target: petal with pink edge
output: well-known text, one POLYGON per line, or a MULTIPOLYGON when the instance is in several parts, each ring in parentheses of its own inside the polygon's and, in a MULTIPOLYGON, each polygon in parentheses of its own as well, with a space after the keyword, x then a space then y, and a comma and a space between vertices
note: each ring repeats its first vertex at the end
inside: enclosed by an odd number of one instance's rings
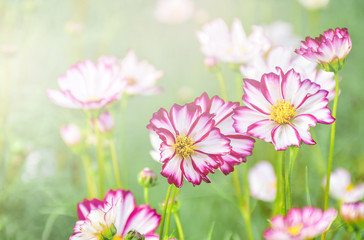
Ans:
POLYGON ((301 138, 300 137, 298 132, 294 127, 289 124, 284 124, 286 125, 279 125, 273 129, 272 134, 272 141, 275 146, 276 151, 286 150, 288 146, 296 145, 294 146, 300 147, 301 138))
POLYGON ((272 133, 273 129, 277 126, 277 123, 271 120, 267 119, 266 120, 262 120, 254 123, 248 127, 247 132, 249 134, 254 137, 256 137, 260 139, 262 139, 267 142, 272 142, 272 133))
POLYGON ((181 159, 178 155, 175 155, 175 156, 166 162, 164 164, 162 168, 161 174, 167 178, 169 184, 175 184, 175 186, 180 188, 182 186, 183 182, 183 176, 182 172, 180 168, 180 165, 182 161, 182 157, 181 159))

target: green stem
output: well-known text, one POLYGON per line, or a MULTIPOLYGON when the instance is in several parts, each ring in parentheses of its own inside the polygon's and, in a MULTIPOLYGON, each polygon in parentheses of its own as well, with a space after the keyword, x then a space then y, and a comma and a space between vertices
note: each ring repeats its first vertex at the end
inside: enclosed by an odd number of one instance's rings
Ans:
POLYGON ((294 147, 290 147, 290 149, 289 156, 290 154, 289 163, 289 167, 287 177, 287 193, 286 191, 287 199, 287 210, 291 209, 292 205, 292 189, 291 185, 292 181, 292 175, 293 169, 296 159, 298 151, 294 147))
POLYGON ((362 238, 361 239, 361 234, 359 230, 357 230, 356 232, 355 230, 355 234, 354 232, 356 239, 357 240, 361 240, 362 238))
POLYGON ((242 77, 240 73, 240 71, 238 68, 236 71, 236 85, 237 97, 237 101, 240 102, 241 102, 242 98, 242 85, 243 87, 242 81, 242 77))
POLYGON ((177 211, 175 212, 174 213, 174 217, 176 224, 179 236, 179 240, 184 240, 184 236, 181 222, 179 216, 178 211, 177 211))
POLYGON ((178 190, 178 188, 173 185, 173 190, 172 195, 170 199, 170 204, 169 201, 166 203, 168 205, 167 216, 166 226, 166 230, 164 234, 165 238, 168 239, 169 235, 170 218, 171 217, 172 209, 174 204, 174 200, 176 195, 176 193, 178 190))
POLYGON ((148 206, 149 204, 149 188, 145 187, 144 188, 144 196, 145 202, 148 206))
POLYGON ((93 177, 91 160, 88 155, 84 154, 82 157, 83 162, 85 170, 86 184, 87 182, 88 197, 91 199, 97 196, 97 191, 95 185, 93 181, 93 177))
POLYGON ((115 179, 117 186, 117 188, 122 188, 122 184, 120 176, 120 172, 118 160, 116 150, 114 141, 110 141, 109 144, 111 155, 111 156, 113 167, 115 179))
POLYGON ((226 101, 227 101, 227 97, 225 85, 223 77, 221 73, 220 69, 217 69, 215 72, 215 74, 218 80, 221 94, 223 100, 226 101))
POLYGON ((165 220, 165 218, 167 210, 168 203, 170 196, 171 191, 173 184, 171 184, 168 189, 165 200, 165 203, 162 216, 160 224, 160 233, 159 240, 162 240, 163 236, 163 232, 165 220))
POLYGON ((284 191, 283 184, 283 178, 282 165, 284 152, 282 151, 278 151, 277 154, 276 164, 277 180, 277 195, 275 201, 275 205, 273 215, 283 214, 282 210, 283 206, 284 191))
POLYGON ((103 145, 103 140, 99 130, 96 126, 95 129, 96 129, 97 141, 97 145, 96 152, 98 168, 99 184, 99 197, 101 197, 102 198, 104 194, 105 174, 105 170, 104 161, 103 156, 104 158, 102 143, 103 145))
POLYGON ((250 192, 248 178, 248 167, 246 163, 244 167, 243 165, 243 173, 244 179, 243 184, 244 190, 243 195, 243 200, 244 202, 242 206, 241 204, 242 210, 242 212, 245 224, 246 232, 247 236, 249 240, 253 240, 254 239, 252 231, 251 221, 250 206, 250 192))
POLYGON ((124 187, 126 188, 128 176, 127 166, 127 162, 125 142, 125 137, 126 117, 126 111, 128 99, 128 96, 125 92, 122 96, 121 105, 121 128, 120 126, 121 134, 121 142, 120 146, 121 150, 121 156, 122 168, 124 179, 124 187))
POLYGON ((305 176, 306 180, 305 178, 306 184, 306 196, 307 204, 308 206, 312 206, 310 195, 309 190, 308 174, 308 168, 306 164, 306 171, 305 176))
MULTIPOLYGON (((330 146, 328 164, 325 193, 324 202, 324 209, 325 211, 328 207, 329 192, 330 184, 330 179, 332 167, 335 138, 335 134, 336 120, 332 123, 331 130, 330 146)), ((336 84, 335 89, 335 96, 333 106, 332 116, 336 119, 336 117, 338 101, 339 85, 337 72, 334 72, 336 84)))
POLYGON ((282 190, 283 194, 282 199, 282 208, 281 212, 285 215, 286 215, 287 209, 287 195, 285 194, 286 190, 286 178, 285 159, 285 151, 281 151, 283 152, 283 158, 281 163, 282 165, 281 170, 282 168, 282 173, 281 171, 282 177, 282 190))

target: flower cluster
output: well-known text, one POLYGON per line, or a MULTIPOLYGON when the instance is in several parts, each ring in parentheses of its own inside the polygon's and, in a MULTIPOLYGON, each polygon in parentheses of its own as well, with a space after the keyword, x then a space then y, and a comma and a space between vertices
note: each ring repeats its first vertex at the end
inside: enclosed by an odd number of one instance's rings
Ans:
POLYGON ((234 109, 238 106, 238 103, 226 102, 216 96, 210 99, 207 94, 204 94, 192 103, 182 106, 174 104, 169 112, 162 108, 154 114, 147 128, 153 133, 158 135, 161 141, 159 146, 160 154, 159 160, 163 165, 162 175, 167 177, 169 183, 181 187, 183 183, 183 177, 194 185, 199 185, 201 181, 210 182, 207 173, 213 173, 218 167, 225 175, 234 170, 234 166, 244 161, 247 156, 251 155, 254 140, 246 135, 235 132, 232 126, 233 121, 231 117, 234 109))
POLYGON ((153 208, 152 210, 149 205, 142 205, 136 206, 135 200, 133 194, 129 191, 119 189, 115 191, 111 189, 105 196, 103 201, 96 199, 89 200, 85 199, 83 202, 78 204, 77 210, 79 219, 74 228, 74 234, 68 239, 73 240, 115 239, 125 239, 126 235, 131 231, 135 231, 140 234, 143 234, 146 240, 158 240, 159 236, 153 232, 159 227, 160 217, 153 208))

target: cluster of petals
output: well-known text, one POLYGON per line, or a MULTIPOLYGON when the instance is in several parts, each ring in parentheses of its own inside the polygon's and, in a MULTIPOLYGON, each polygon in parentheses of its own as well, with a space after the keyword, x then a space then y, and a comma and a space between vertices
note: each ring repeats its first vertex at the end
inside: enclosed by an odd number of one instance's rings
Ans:
POLYGON ((305 41, 301 43, 300 49, 296 49, 296 53, 301 55, 307 59, 318 63, 327 71, 337 72, 339 70, 343 67, 345 58, 346 58, 352 47, 352 43, 347 28, 336 28, 335 30, 331 29, 328 30, 318 37, 313 39, 309 37, 306 37, 305 41))
POLYGON ((60 90, 49 89, 47 92, 49 99, 55 103, 64 107, 72 108, 91 109, 98 109, 104 107, 113 101, 117 100, 120 95, 125 88, 126 82, 122 77, 120 73, 121 70, 119 66, 115 65, 113 59, 109 57, 101 57, 96 64, 90 60, 86 60, 75 65, 68 69, 65 75, 59 77, 58 82, 60 90))
POLYGON ((102 237, 107 235, 116 239, 124 239, 128 232, 132 230, 144 235, 146 240, 156 240, 160 238, 154 232, 159 225, 161 216, 157 214, 155 210, 151 209, 149 205, 142 205, 136 206, 135 199, 131 192, 119 189, 115 191, 111 189, 105 196, 103 201, 96 199, 89 200, 85 199, 83 202, 78 204, 77 210, 79 219, 74 228, 74 234, 68 239, 73 240, 94 240, 103 239, 102 237))
POLYGON ((194 2, 191 0, 158 0, 157 3, 155 10, 155 15, 156 17, 160 22, 173 24, 176 23, 181 23, 186 21, 190 19, 192 16, 194 12, 195 8, 194 2))
POLYGON ((264 201, 270 202, 274 201, 276 197, 277 187, 277 181, 275 173, 273 167, 270 162, 264 161, 260 161, 262 162, 257 163, 254 167, 249 170, 248 176, 250 191, 251 196, 257 199, 264 201))
POLYGON ((362 202, 357 202, 355 203, 345 203, 340 206, 340 214, 342 218, 343 218, 345 222, 352 222, 356 223, 360 222, 364 223, 364 203, 362 202))
MULTIPOLYGON (((346 170, 342 168, 338 168, 333 172, 331 174, 330 181, 330 185, 329 192, 332 197, 336 199, 345 203, 352 202, 356 202, 362 200, 364 197, 364 183, 360 183, 356 185, 352 184, 351 180, 351 176, 349 172, 346 170)), ((323 180, 323 186, 326 186, 326 176, 323 180)))
POLYGON ((154 147, 160 149, 153 152, 153 156, 163 164, 161 174, 166 177, 169 183, 181 188, 183 181, 183 177, 194 185, 199 185, 202 181, 209 182, 208 174, 213 173, 218 167, 225 175, 234 170, 234 166, 242 162, 246 161, 246 157, 250 155, 254 144, 254 140, 244 134, 236 133, 232 127, 233 121, 231 117, 234 109, 238 106, 238 103, 226 102, 216 96, 210 99, 205 92, 201 97, 197 98, 194 102, 181 106, 176 104, 172 106, 169 112, 162 108, 154 114, 147 128, 152 132, 152 136, 154 147))
POLYGON ((281 68, 285 72, 293 68, 297 72, 299 73, 302 79, 309 79, 316 84, 320 85, 321 89, 327 90, 329 93, 327 97, 330 101, 334 98, 335 94, 335 84, 334 74, 317 68, 317 63, 310 61, 299 55, 294 55, 292 50, 290 48, 282 47, 275 47, 270 50, 266 56, 258 56, 247 64, 240 67, 240 70, 244 77, 252 79, 260 79, 263 74, 270 72, 274 72, 277 66, 281 68))
POLYGON ((266 240, 305 240, 312 239, 317 236, 321 234, 327 230, 335 219, 337 215, 337 211, 333 208, 323 211, 320 209, 308 206, 301 209, 297 208, 293 208, 289 211, 285 217, 280 215, 274 216, 270 221, 272 227, 266 230, 263 235, 266 240))
POLYGON ((232 25, 231 32, 228 26, 223 19, 219 18, 204 25, 202 29, 196 33, 201 45, 201 49, 204 55, 210 57, 216 57, 220 62, 241 63, 245 63, 252 59, 257 55, 262 55, 270 48, 270 42, 264 34, 263 28, 258 26, 253 26, 253 32, 248 36, 247 36, 239 19, 235 19, 232 25))
POLYGON ((294 145, 300 147, 301 142, 311 145, 316 144, 309 132, 310 127, 314 126, 318 123, 331 124, 335 120, 331 115, 331 110, 327 107, 328 101, 327 96, 329 92, 321 89, 319 85, 312 82, 308 79, 302 80, 299 74, 292 69, 285 73, 279 68, 277 68, 278 74, 272 72, 263 75, 260 81, 249 79, 244 79, 244 93, 242 100, 246 106, 237 107, 233 116, 235 130, 240 133, 244 133, 274 144, 276 150, 284 150, 289 146, 294 145))

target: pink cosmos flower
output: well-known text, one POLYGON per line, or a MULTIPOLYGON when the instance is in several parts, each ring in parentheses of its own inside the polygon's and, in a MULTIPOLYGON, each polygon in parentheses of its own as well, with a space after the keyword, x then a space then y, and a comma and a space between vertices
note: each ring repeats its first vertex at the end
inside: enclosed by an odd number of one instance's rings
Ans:
POLYGON ((113 101, 117 100, 119 96, 124 89, 126 84, 120 73, 120 68, 115 65, 111 57, 101 57, 96 64, 90 60, 86 60, 75 65, 68 69, 65 75, 59 77, 58 82, 61 90, 53 90, 49 89, 47 92, 49 99, 53 102, 64 107, 72 108, 93 109, 98 109, 104 107, 113 101))
POLYGON ((276 197, 277 185, 276 175, 272 166, 269 162, 263 161, 258 163, 252 168, 249 171, 248 177, 251 196, 260 200, 270 202, 274 201, 276 197))
MULTIPOLYGON (((330 179, 330 185, 329 192, 332 197, 343 202, 355 202, 359 201, 364 198, 364 183, 361 183, 356 185, 352 184, 351 179, 350 173, 346 170, 342 168, 338 168, 333 172, 332 173, 330 179)), ((323 180, 323 186, 326 186, 326 176, 323 180)))
POLYGON ((337 211, 333 208, 323 211, 320 209, 312 207, 304 207, 303 209, 293 208, 289 211, 285 217, 278 215, 274 217, 270 220, 272 227, 266 230, 263 235, 266 240, 303 240, 312 239, 326 231, 337 216, 337 211))
POLYGON ((161 108, 158 112, 154 113, 149 125, 147 127, 150 131, 158 135, 161 140, 160 149, 160 157, 159 161, 163 164, 161 174, 166 177, 169 183, 179 187, 183 186, 183 177, 194 185, 199 185, 201 181, 210 182, 207 173, 213 173, 215 169, 223 165, 222 156, 231 153, 230 139, 225 137, 216 126, 218 121, 214 114, 204 111, 202 107, 194 103, 190 103, 183 106, 174 104, 168 113, 165 109, 161 108))
POLYGON ((345 222, 352 223, 357 223, 361 222, 364 223, 364 203, 362 202, 357 202, 355 203, 345 203, 341 205, 340 210, 340 214, 344 220, 345 222))
POLYGON ((327 96, 329 92, 320 89, 320 86, 307 79, 302 81, 299 74, 292 69, 285 73, 278 67, 278 74, 272 73, 268 73, 263 75, 260 82, 256 80, 249 79, 245 79, 244 94, 242 100, 246 106, 237 107, 233 116, 235 130, 240 133, 250 134, 250 135, 274 144, 276 150, 284 150, 289 146, 294 145, 300 147, 301 142, 311 145, 316 144, 309 132, 309 128, 317 123, 331 124, 335 120, 331 115, 331 110, 327 107, 328 101, 327 96))
POLYGON ((232 25, 231 32, 226 23, 220 18, 219 18, 203 26, 202 30, 197 32, 197 36, 201 44, 201 51, 208 57, 216 57, 219 61, 235 63, 246 63, 257 55, 263 54, 270 48, 270 43, 263 33, 263 28, 257 26, 253 27, 253 32, 247 37, 240 20, 235 19, 232 25))
POLYGON ((234 166, 246 161, 246 157, 251 155, 255 140, 249 136, 245 135, 246 134, 237 133, 233 127, 233 121, 232 116, 234 112, 234 109, 238 107, 240 103, 234 102, 224 101, 216 95, 210 99, 207 93, 203 93, 200 97, 195 99, 194 103, 202 108, 202 112, 209 112, 210 114, 214 114, 213 120, 215 121, 215 126, 219 128, 221 134, 230 140, 231 152, 228 154, 221 156, 222 164, 219 168, 222 172, 226 175, 234 170, 234 166))
POLYGON ((335 94, 335 84, 334 74, 317 68, 317 63, 309 61, 303 57, 299 55, 293 55, 293 52, 288 48, 280 47, 276 47, 271 49, 267 55, 263 58, 262 56, 258 56, 247 64, 240 67, 240 70, 244 77, 252 79, 260 79, 263 74, 270 72, 274 72, 277 66, 281 68, 285 72, 293 68, 297 72, 299 73, 302 79, 309 79, 313 82, 320 85, 321 89, 327 90, 329 93, 327 97, 330 101, 334 98, 335 94))
POLYGON ((146 61, 138 61, 137 57, 133 50, 129 50, 124 58, 120 63, 121 71, 121 77, 127 79, 127 84, 125 90, 125 92, 131 95, 138 95, 136 94, 145 95, 150 95, 159 93, 163 90, 159 87, 155 86, 157 81, 162 77, 164 73, 160 71, 156 70, 154 66, 150 64, 146 61))
POLYGON ((311 61, 317 62, 323 68, 327 71, 336 72, 343 68, 346 58, 352 47, 351 39, 346 28, 341 29, 339 28, 334 29, 336 30, 330 29, 324 32, 324 34, 314 39, 307 37, 305 42, 301 42, 301 49, 296 49, 296 53, 301 55, 311 61))
POLYGON ((154 209, 151 209, 149 205, 142 205, 136 206, 133 194, 129 191, 119 189, 115 191, 111 189, 106 195, 103 201, 97 199, 89 200, 85 199, 83 202, 78 204, 78 208, 77 210, 79 219, 74 228, 74 234, 68 239, 73 240, 92 240, 105 239, 101 237, 103 236, 107 239, 123 239, 127 235, 129 231, 134 230, 141 234, 144 234, 146 240, 155 240, 160 239, 158 235, 154 233, 158 226, 161 218, 154 209))

